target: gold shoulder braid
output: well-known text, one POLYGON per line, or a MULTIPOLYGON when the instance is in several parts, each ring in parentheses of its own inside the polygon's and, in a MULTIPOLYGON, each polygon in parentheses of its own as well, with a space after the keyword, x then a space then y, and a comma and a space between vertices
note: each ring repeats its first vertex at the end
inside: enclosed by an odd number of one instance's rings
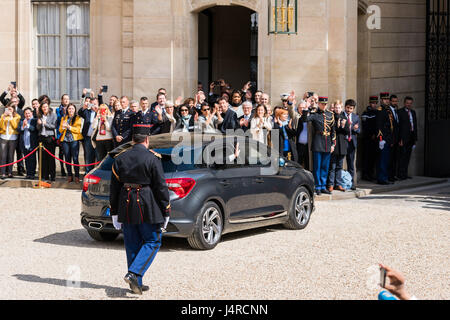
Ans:
POLYGON ((162 159, 162 155, 158 153, 151 149, 149 149, 150 152, 154 154, 157 158, 162 159))
POLYGON ((324 121, 324 127, 323 136, 330 136, 331 130, 331 126, 334 125, 334 114, 331 115, 331 119, 329 121, 326 116, 326 112, 323 113, 324 121))
POLYGON ((120 155, 130 150, 132 148, 128 149, 125 149, 120 152, 116 155, 113 157, 116 158, 120 155))

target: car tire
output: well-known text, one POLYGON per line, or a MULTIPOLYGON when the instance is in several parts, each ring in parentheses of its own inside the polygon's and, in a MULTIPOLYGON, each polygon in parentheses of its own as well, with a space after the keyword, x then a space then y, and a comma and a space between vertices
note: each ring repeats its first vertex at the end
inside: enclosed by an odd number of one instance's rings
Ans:
POLYGON ((103 242, 110 242, 114 241, 117 238, 119 234, 118 233, 102 232, 94 230, 86 230, 92 239, 103 242))
POLYGON ((216 203, 212 202, 205 203, 197 217, 193 232, 187 239, 188 243, 193 249, 202 250, 210 250, 216 247, 216 246, 220 241, 223 229, 223 218, 222 213, 219 207, 216 203))
POLYGON ((308 225, 312 212, 313 207, 312 196, 305 187, 299 187, 294 194, 293 198, 291 200, 291 204, 289 212, 289 219, 284 225, 287 229, 297 230, 304 229, 308 225))

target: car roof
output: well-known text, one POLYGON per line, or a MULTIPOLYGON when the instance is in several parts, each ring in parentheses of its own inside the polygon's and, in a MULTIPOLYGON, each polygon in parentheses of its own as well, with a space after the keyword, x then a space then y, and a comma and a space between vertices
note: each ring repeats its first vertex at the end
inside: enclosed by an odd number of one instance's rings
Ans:
MULTIPOLYGON (((150 136, 149 149, 155 149, 166 150, 178 147, 182 148, 186 147, 190 148, 199 147, 205 147, 213 142, 218 143, 224 142, 231 138, 240 137, 237 135, 225 135, 213 133, 197 133, 179 132, 177 133, 169 133, 150 136)), ((113 157, 125 150, 129 149, 133 145, 132 141, 122 145, 111 151, 109 154, 113 157)))

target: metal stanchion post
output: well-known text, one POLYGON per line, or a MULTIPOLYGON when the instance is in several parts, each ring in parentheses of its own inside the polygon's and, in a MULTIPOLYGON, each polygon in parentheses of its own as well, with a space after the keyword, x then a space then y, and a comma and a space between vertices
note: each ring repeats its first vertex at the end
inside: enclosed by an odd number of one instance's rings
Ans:
POLYGON ((42 182, 42 151, 43 145, 41 141, 39 144, 39 178, 39 180, 38 185, 34 186, 34 188, 40 189, 44 188, 42 182))

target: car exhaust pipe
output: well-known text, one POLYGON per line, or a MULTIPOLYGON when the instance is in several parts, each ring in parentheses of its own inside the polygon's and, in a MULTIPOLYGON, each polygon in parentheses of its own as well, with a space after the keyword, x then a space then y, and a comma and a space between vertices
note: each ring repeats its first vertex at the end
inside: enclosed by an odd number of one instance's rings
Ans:
POLYGON ((97 230, 101 230, 103 228, 103 224, 99 222, 89 222, 88 224, 89 228, 91 228, 97 230))

